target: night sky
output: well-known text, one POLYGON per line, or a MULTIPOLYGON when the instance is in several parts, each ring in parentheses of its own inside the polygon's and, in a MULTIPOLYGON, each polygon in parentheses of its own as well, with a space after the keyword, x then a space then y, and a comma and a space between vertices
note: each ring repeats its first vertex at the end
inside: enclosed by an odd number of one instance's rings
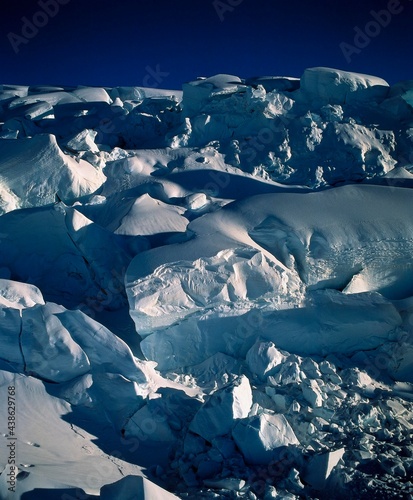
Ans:
POLYGON ((324 66, 376 75, 392 83, 413 78, 413 0, 338 1, 330 0, 124 0, 3 0, 1 4, 0 31, 0 83, 110 86, 127 85, 180 88, 183 82, 219 73, 235 74, 243 78, 256 75, 300 76, 306 67, 324 66), (26 20, 42 25, 36 34, 24 29, 26 20), (385 9, 390 14, 382 14, 383 27, 376 22, 371 11, 379 12, 385 9), (55 16, 44 14, 43 2, 54 4, 55 16), (369 31, 371 36, 361 35, 355 45, 356 26, 362 32, 369 31), (349 56, 345 57, 342 48, 344 42, 349 56))

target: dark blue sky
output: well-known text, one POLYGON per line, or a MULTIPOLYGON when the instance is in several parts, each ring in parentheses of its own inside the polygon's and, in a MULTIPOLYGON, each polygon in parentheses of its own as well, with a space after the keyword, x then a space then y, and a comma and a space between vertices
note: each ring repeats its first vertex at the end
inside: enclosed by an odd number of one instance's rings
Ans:
POLYGON ((0 30, 0 82, 22 84, 99 85, 105 86, 128 85, 160 86, 166 88, 180 88, 182 83, 200 76, 208 76, 221 72, 245 77, 259 75, 300 76, 306 67, 325 66, 377 75, 393 83, 400 80, 413 79, 413 0, 338 1, 330 0, 121 0, 61 0, 66 5, 59 5, 59 12, 53 17, 40 14, 42 1, 56 4, 59 0, 3 0, 1 7, 0 30), (354 46, 355 27, 364 32, 368 26, 372 35, 362 41, 366 46, 346 59, 339 44, 346 43, 354 46), (24 23, 23 18, 45 25, 25 43, 21 39, 24 23), (387 26, 374 25, 371 12, 390 8, 398 12, 382 17, 387 26))

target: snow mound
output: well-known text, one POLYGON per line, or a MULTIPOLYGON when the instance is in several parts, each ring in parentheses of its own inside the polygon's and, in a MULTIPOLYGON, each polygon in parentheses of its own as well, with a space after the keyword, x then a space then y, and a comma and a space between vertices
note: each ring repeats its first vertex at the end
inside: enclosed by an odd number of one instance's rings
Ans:
POLYGON ((300 81, 300 90, 311 98, 330 104, 338 104, 353 103, 367 99, 378 100, 382 100, 387 96, 389 89, 388 83, 384 80, 377 77, 327 68, 320 67, 305 69, 300 81))
POLYGON ((190 82, 183 85, 183 106, 186 116, 194 115, 201 111, 203 106, 208 103, 209 99, 216 96, 236 92, 245 88, 240 78, 232 75, 219 74, 212 77, 199 79, 195 81, 190 82))
POLYGON ((183 215, 185 211, 182 207, 170 205, 153 198, 149 194, 145 194, 135 200, 131 200, 132 202, 127 213, 121 215, 119 222, 113 222, 109 227, 115 234, 148 236, 165 233, 184 233, 189 222, 183 215))
POLYGON ((100 498, 103 500, 168 500, 177 499, 178 497, 170 493, 142 476, 126 476, 126 477, 114 483, 103 486, 100 491, 100 498))
POLYGON ((39 289, 35 286, 6 279, 0 279, 0 303, 1 307, 6 307, 16 309, 21 309, 35 306, 36 305, 44 305, 44 299, 39 289))
POLYGON ((63 153, 59 147, 54 136, 45 134, 29 138, 15 140, 5 139, 0 141, 0 173, 1 191, 5 193, 7 197, 2 197, 2 213, 8 212, 17 208, 36 207, 56 202, 56 198, 68 202, 95 191, 104 183, 105 176, 84 160, 77 161, 63 153))

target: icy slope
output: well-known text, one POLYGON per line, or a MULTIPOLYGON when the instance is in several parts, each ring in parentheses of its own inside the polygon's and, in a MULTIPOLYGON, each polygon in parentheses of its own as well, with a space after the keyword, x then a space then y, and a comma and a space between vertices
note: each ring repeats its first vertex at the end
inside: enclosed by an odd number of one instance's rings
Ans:
POLYGON ((100 187, 105 178, 102 173, 84 160, 75 161, 72 157, 64 154, 58 146, 54 136, 45 134, 19 141, 8 139, 0 140, 0 173, 2 184, 2 200, 5 205, 1 208, 4 213, 14 209, 45 205, 55 202, 56 198, 69 201, 94 192, 100 187))
POLYGON ((300 78, 266 76, 243 79, 226 73, 184 83, 181 91, 132 87, 105 88, 1 85, 0 91, 0 302, 0 498, 113 498, 258 498, 332 498, 358 499, 411 497, 413 466, 413 198, 413 82, 409 81, 390 86, 378 77, 325 68, 308 68, 300 78))

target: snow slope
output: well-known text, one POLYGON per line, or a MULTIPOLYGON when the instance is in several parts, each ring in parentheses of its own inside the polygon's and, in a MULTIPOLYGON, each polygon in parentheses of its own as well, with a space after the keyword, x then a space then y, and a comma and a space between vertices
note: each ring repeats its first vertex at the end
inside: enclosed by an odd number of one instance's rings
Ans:
POLYGON ((0 143, 0 152, 1 162, 0 166, 2 208, 3 213, 19 208, 37 207, 53 203, 57 198, 67 202, 94 192, 101 186, 105 178, 102 172, 83 160, 77 161, 62 152, 53 135, 41 134, 31 138, 27 138, 17 141, 13 139, 3 139, 0 143))
POLYGON ((181 91, 132 87, 107 88, 0 85, 0 499, 99 498, 105 499, 228 498, 270 499, 333 498, 411 498, 413 466, 413 194, 413 81, 389 86, 382 78, 327 68, 307 68, 301 78, 266 76, 243 79, 226 73, 184 83, 181 91))

